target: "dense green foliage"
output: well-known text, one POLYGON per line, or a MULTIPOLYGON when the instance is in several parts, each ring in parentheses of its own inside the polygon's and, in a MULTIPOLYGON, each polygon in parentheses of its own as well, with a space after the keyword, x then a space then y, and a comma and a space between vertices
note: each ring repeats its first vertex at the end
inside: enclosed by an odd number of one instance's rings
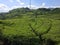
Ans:
MULTIPOLYGON (((6 42, 7 39, 7 42, 10 42, 10 44, 11 45, 44 45, 44 44, 47 45, 56 45, 54 44, 60 45, 60 8, 52 9, 41 8, 37 9, 22 8, 17 8, 19 9, 15 9, 10 11, 6 13, 0 13, 0 37, 3 37, 1 38, 0 39, 5 40, 5 44, 6 42), (41 37, 42 39, 41 41, 40 36, 43 36, 41 37), (30 23, 31 26, 29 26, 30 23), (47 31, 48 29, 48 33, 47 31), (43 44, 41 44, 42 42, 43 44)), ((7 44, 5 45, 9 45, 9 44, 7 44)))
POLYGON ((21 18, 24 17, 22 18, 29 17, 27 18, 31 17, 35 17, 33 16, 37 17, 35 16, 42 17, 47 18, 45 17, 49 18, 60 19, 60 8, 54 8, 56 9, 52 8, 47 8, 49 9, 43 8, 35 9, 23 8, 17 8, 19 9, 10 10, 9 12, 5 13, 0 13, 0 19, 10 19, 14 18, 12 19, 16 18, 14 19, 19 18, 21 18))

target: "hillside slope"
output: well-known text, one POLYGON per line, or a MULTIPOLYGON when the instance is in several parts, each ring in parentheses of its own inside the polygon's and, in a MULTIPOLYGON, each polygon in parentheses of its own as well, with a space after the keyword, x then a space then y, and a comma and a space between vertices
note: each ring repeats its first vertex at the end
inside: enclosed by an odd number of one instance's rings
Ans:
POLYGON ((39 39, 39 37, 37 37, 34 33, 33 31, 32 33, 32 31, 28 24, 30 23, 34 29, 35 29, 38 34, 44 33, 49 27, 51 23, 52 25, 52 27, 49 32, 43 35, 42 37, 47 39, 51 39, 55 41, 60 42, 60 20, 55 20, 46 18, 42 18, 32 19, 28 18, 30 19, 14 19, 8 20, 10 19, 6 20, 0 20, 0 26, 2 25, 2 27, 1 26, 0 28, 4 28, 2 31, 3 31, 2 34, 3 32, 3 36, 9 38, 7 39, 14 38, 14 36, 22 36, 26 38, 38 38, 39 39), (50 22, 50 20, 51 20, 51 21, 50 22), (1 22, 2 22, 2 23, 1 24, 1 22))

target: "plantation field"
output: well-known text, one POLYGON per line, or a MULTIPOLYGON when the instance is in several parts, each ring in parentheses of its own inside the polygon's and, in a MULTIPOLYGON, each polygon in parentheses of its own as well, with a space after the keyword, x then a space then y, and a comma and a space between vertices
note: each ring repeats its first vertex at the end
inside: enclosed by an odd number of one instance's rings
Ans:
POLYGON ((47 39, 51 38, 51 39, 56 41, 60 41, 60 20, 57 20, 45 18, 40 18, 34 19, 30 18, 32 19, 15 19, 7 20, 9 19, 5 20, 0 20, 1 23, 2 21, 2 24, 0 24, 1 25, 3 26, 1 27, 0 28, 5 28, 1 31, 3 31, 3 35, 6 37, 10 38, 11 36, 13 39, 13 36, 23 36, 29 38, 35 37, 33 38, 37 37, 32 31, 29 26, 28 24, 30 23, 34 29, 35 29, 38 34, 40 33, 44 33, 49 27, 51 23, 52 25, 52 26, 49 32, 48 33, 43 35, 43 38, 47 38, 47 39))

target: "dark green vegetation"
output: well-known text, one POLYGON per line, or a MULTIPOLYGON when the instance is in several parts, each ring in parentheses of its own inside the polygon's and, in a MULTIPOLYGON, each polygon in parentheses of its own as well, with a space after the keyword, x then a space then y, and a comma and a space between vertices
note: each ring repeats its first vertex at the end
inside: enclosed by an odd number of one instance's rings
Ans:
POLYGON ((0 41, 1 39, 0 43, 2 43, 3 41, 3 45, 60 45, 60 8, 54 8, 56 9, 51 8, 51 9, 42 8, 36 9, 22 8, 17 8, 19 9, 15 9, 10 11, 6 13, 0 13, 0 41))

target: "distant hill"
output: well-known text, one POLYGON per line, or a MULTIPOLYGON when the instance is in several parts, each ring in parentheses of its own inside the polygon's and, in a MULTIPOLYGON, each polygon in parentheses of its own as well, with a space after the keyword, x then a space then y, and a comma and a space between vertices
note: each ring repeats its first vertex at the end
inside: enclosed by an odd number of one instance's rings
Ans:
POLYGON ((20 18, 26 16, 31 16, 29 17, 34 16, 32 17, 36 16, 40 15, 38 16, 45 15, 42 17, 47 17, 48 15, 48 17, 52 16, 50 17, 54 16, 55 18, 56 20, 56 17, 55 17, 56 15, 59 20, 60 18, 59 19, 60 15, 60 8, 47 8, 49 9, 43 8, 35 9, 23 8, 19 8, 11 10, 9 12, 5 13, 0 13, 0 19, 9 19, 16 18, 20 18))

